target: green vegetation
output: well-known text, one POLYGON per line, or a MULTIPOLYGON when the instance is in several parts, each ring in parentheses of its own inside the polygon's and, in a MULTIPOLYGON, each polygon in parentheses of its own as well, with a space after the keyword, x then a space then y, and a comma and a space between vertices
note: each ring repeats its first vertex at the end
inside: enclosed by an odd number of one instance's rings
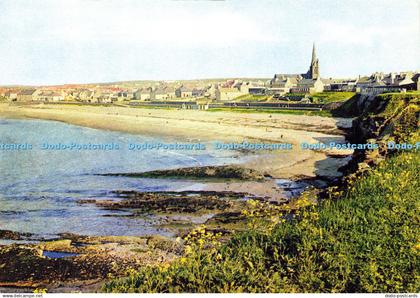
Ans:
POLYGON ((331 191, 331 198, 323 201, 317 206, 309 204, 307 198, 302 198, 299 204, 303 207, 294 212, 293 220, 283 220, 287 210, 262 209, 259 203, 251 201, 249 210, 242 212, 249 217, 250 226, 249 231, 239 233, 224 245, 217 242, 217 236, 202 229, 192 232, 186 239, 185 255, 172 263, 154 267, 148 266, 132 272, 128 278, 110 281, 103 289, 108 292, 418 292, 420 288, 418 271, 420 246, 418 237, 419 219, 417 210, 420 206, 418 199, 420 156, 419 152, 410 152, 391 158, 361 179, 349 182, 351 186, 346 193, 331 191))
POLYGON ((391 117, 395 114, 400 113, 405 109, 409 109, 416 108, 420 103, 420 91, 413 91, 415 92, 399 93, 387 93, 381 94, 376 97, 379 101, 387 102, 386 106, 384 110, 381 115, 387 118, 391 117))
MULTIPOLYGON (((247 230, 234 234, 229 240, 202 227, 193 231, 183 240, 185 249, 182 256, 169 264, 143 267, 129 272, 126 278, 112 280, 102 288, 107 292, 345 292, 420 292, 419 262, 420 240, 418 232, 420 225, 418 191, 420 184, 420 150, 411 150, 388 156, 374 168, 357 175, 346 176, 345 188, 329 187, 326 198, 317 201, 310 192, 306 192, 298 199, 287 205, 279 206, 250 201, 242 213, 247 230)), ((419 96, 415 94, 383 94, 376 99, 386 104, 367 109, 380 124, 378 142, 392 139, 413 144, 420 142, 419 124, 419 96)), ((371 116, 367 115, 359 119, 363 125, 371 123, 371 116)), ((376 123, 370 128, 376 132, 376 123)))
MULTIPOLYGON (((373 114, 380 112, 381 107, 386 107, 389 112, 392 113, 396 111, 395 108, 401 108, 405 107, 405 103, 410 102, 413 104, 418 104, 420 96, 420 91, 411 91, 406 93, 386 93, 376 96, 375 100, 371 101, 367 106, 360 103, 360 95, 356 95, 345 102, 339 107, 331 111, 334 117, 352 117, 359 116, 363 114, 373 114)), ((387 114, 383 114, 382 116, 387 116, 387 114)))
POLYGON ((318 103, 325 104, 333 102, 341 102, 349 100, 351 98, 357 94, 354 92, 335 92, 331 91, 329 92, 323 92, 314 94, 309 96, 309 97, 313 99, 313 103, 318 103))
POLYGON ((285 114, 303 115, 312 116, 319 116, 330 117, 331 115, 330 111, 322 110, 294 110, 280 109, 258 108, 245 108, 225 107, 222 107, 218 108, 212 108, 206 111, 212 112, 225 111, 240 113, 270 113, 274 114, 278 113, 285 114))
POLYGON ((286 95, 286 96, 293 97, 300 97, 302 98, 309 95, 308 93, 300 92, 291 92, 287 94, 286 95))
POLYGON ((236 98, 235 99, 235 100, 246 101, 266 101, 272 97, 272 96, 265 95, 261 95, 245 94, 246 95, 242 95, 236 98))

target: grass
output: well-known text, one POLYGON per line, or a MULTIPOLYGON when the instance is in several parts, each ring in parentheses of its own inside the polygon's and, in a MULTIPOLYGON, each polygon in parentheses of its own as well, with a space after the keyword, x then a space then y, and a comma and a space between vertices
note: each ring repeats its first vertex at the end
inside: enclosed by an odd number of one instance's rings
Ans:
POLYGON ((378 100, 388 102, 384 110, 381 114, 385 117, 389 117, 398 112, 401 112, 406 106, 409 101, 411 106, 418 105, 420 104, 420 91, 414 91, 416 92, 398 93, 386 93, 378 95, 377 98, 378 100))
POLYGON ((261 95, 245 94, 246 95, 242 95, 236 98, 235 99, 235 100, 246 101, 265 101, 272 97, 271 96, 265 95, 261 95))
POLYGON ((387 292, 418 292, 420 288, 419 271, 419 230, 418 201, 420 152, 406 152, 386 161, 362 179, 351 181, 349 190, 344 193, 331 191, 331 198, 323 201, 318 205, 311 205, 305 197, 301 201, 303 208, 298 209, 291 220, 284 220, 285 210, 271 213, 270 222, 259 217, 260 210, 256 201, 244 214, 250 218, 249 231, 239 233, 226 244, 218 244, 216 237, 203 229, 195 231, 187 237, 185 255, 170 264, 143 267, 130 273, 128 278, 113 280, 104 287, 105 292, 387 292))
MULTIPOLYGON (((330 187, 328 193, 329 197, 315 204, 314 195, 307 191, 290 205, 278 206, 251 201, 241 214, 246 230, 235 234, 228 240, 221 241, 221 235, 215 234, 202 227, 193 231, 183 240, 185 249, 183 255, 169 264, 141 267, 127 273, 128 277, 112 280, 102 288, 107 292, 265 292, 305 293, 310 292, 341 292, 396 293, 419 292, 420 288, 419 262, 420 242, 418 231, 420 227, 420 218, 418 212, 420 205, 418 190, 420 186, 420 150, 398 152, 357 178, 353 175, 348 176, 345 189, 330 187)), ((387 104, 374 114, 385 125, 383 133, 397 141, 414 144, 420 141, 418 126, 418 94, 408 95, 383 94, 377 100, 384 100, 387 104)))
POLYGON ((300 92, 293 92, 285 94, 285 96, 296 97, 306 97, 304 96, 309 95, 308 93, 300 92))
POLYGON ((330 117, 332 116, 330 112, 325 110, 320 110, 322 111, 316 110, 298 110, 276 109, 271 109, 263 108, 259 109, 255 108, 237 108, 226 107, 222 108, 212 108, 206 111, 211 112, 215 112, 224 111, 239 113, 268 113, 277 114, 275 113, 286 114, 302 115, 313 116, 317 116, 330 117))
POLYGON ((331 91, 329 92, 325 92, 317 93, 309 96, 313 99, 314 104, 315 103, 320 103, 325 104, 333 102, 341 102, 349 100, 351 98, 357 94, 354 92, 335 92, 331 91))

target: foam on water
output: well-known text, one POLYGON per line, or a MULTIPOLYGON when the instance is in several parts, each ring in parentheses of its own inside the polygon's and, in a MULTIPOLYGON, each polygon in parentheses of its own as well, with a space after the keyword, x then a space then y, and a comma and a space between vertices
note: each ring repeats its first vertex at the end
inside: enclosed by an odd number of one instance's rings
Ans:
POLYGON ((196 182, 156 179, 105 176, 95 175, 100 173, 121 172, 138 172, 170 168, 220 164, 238 162, 237 153, 225 151, 210 151, 209 145, 206 151, 145 151, 137 152, 129 151, 126 145, 130 142, 155 142, 162 141, 157 138, 85 128, 53 121, 0 119, 0 143, 26 143, 33 144, 33 150, 23 151, 0 151, 0 167, 1 171, 0 188, 0 229, 31 233, 52 237, 57 234, 67 232, 88 235, 142 235, 159 233, 164 234, 168 233, 154 227, 151 220, 144 218, 107 217, 112 211, 103 210, 89 204, 79 205, 76 200, 90 198, 108 198, 113 196, 111 192, 117 190, 162 191, 184 189, 197 184, 196 182), (112 143, 122 143, 122 149, 114 151, 50 151, 38 149, 43 142, 54 143, 91 143, 95 144, 112 143))

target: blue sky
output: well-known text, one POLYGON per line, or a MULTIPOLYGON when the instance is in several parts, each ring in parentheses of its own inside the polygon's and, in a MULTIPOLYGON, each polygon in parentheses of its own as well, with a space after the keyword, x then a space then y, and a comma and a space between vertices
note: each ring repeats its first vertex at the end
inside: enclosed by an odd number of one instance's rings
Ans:
POLYGON ((50 84, 100 82, 124 80, 159 80, 227 77, 270 77, 275 73, 297 73, 306 72, 310 61, 312 42, 316 42, 322 77, 347 77, 381 71, 420 70, 420 0, 352 0, 346 1, 328 0, 237 0, 216 1, 194 0, 177 1, 163 0, 141 1, 115 0, 0 0, 0 84, 50 84))

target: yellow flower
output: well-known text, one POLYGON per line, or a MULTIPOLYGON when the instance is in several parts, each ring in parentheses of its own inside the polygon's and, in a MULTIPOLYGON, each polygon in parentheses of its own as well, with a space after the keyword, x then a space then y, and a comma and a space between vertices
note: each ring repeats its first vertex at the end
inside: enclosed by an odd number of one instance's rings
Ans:
POLYGON ((36 288, 33 292, 33 293, 38 294, 45 294, 47 293, 47 289, 45 288, 36 288))
POLYGON ((192 249, 191 246, 185 246, 185 253, 188 254, 192 253, 192 249))

